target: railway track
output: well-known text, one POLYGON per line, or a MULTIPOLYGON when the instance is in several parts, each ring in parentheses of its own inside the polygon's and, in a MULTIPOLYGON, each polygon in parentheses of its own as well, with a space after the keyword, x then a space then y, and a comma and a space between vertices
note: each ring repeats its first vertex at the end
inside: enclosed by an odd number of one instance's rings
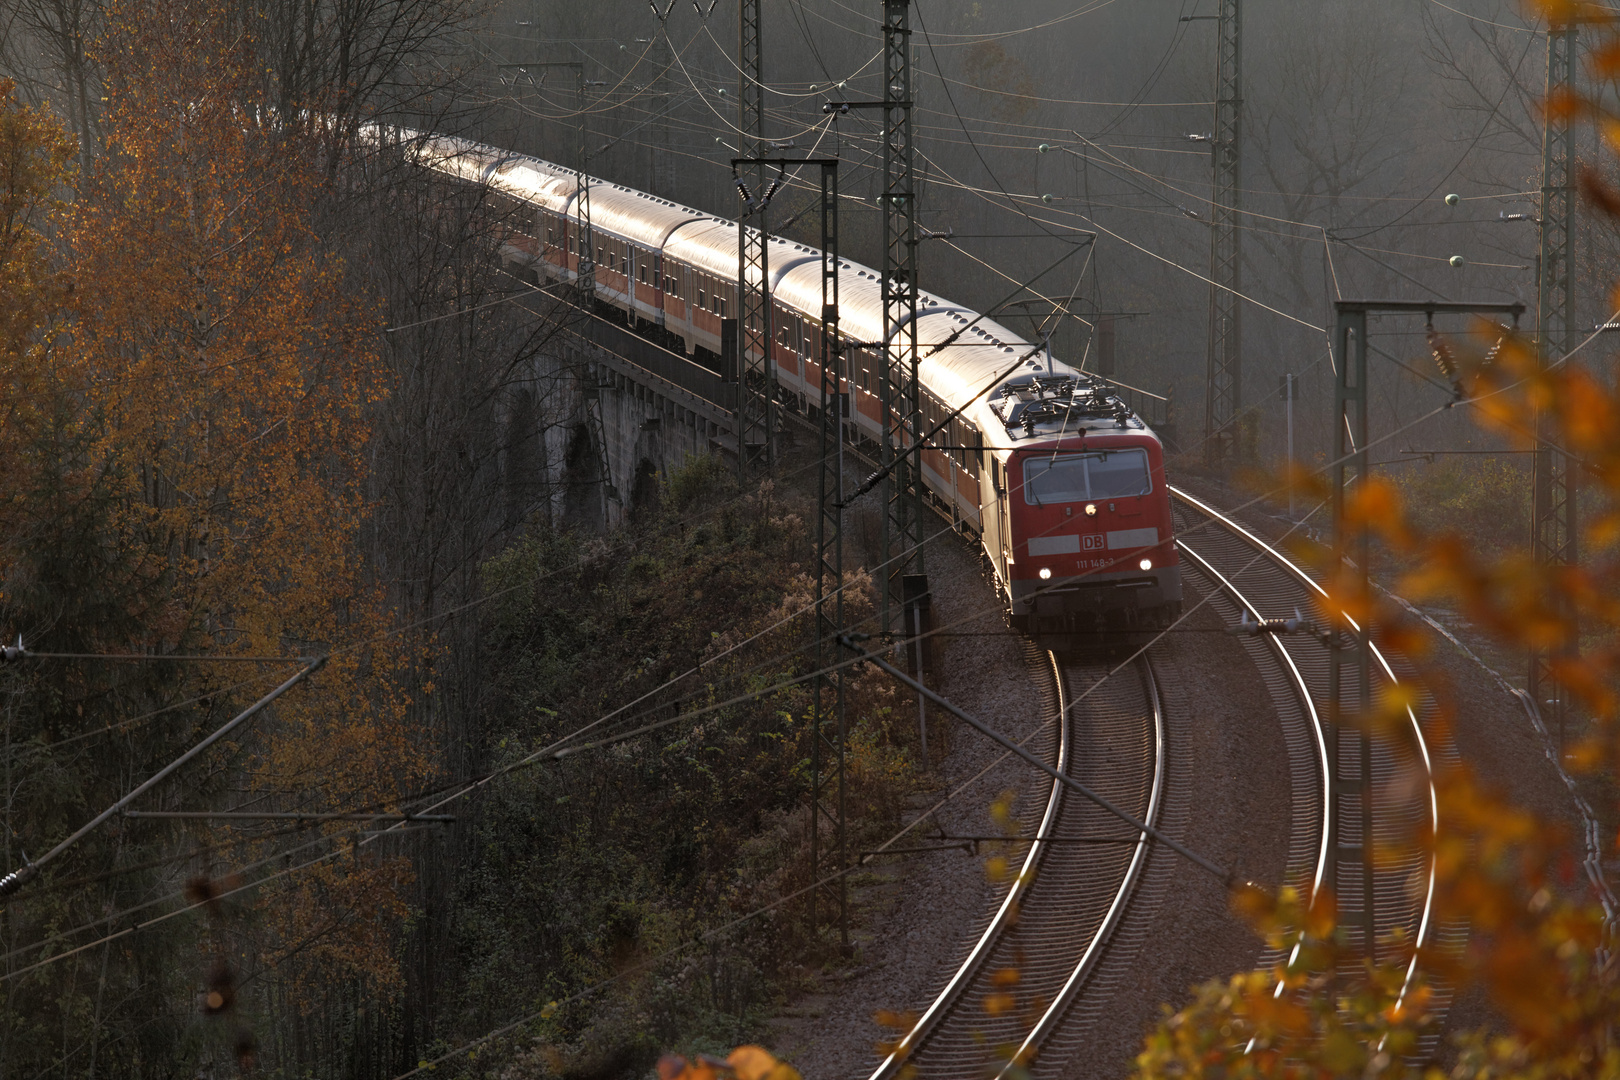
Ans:
MULTIPOLYGON (((930 1078, 1001 1076, 1017 1061, 1038 1076, 1066 1072, 1084 1048, 1086 1028, 1115 981, 1107 970, 1122 958, 1099 963, 1111 949, 1121 954, 1139 949, 1147 933, 1138 925, 1114 941, 1134 901, 1148 907, 1174 879, 1143 881, 1152 846, 1148 839, 1054 781, 1012 863, 1021 872, 960 964, 891 1054, 872 1072, 870 1080, 887 1080, 908 1064, 930 1078)), ((1049 658, 1063 723, 1043 751, 1056 766, 1157 828, 1166 803, 1188 798, 1167 792, 1166 723, 1153 664, 1145 655, 1100 685, 1106 666, 1049 658)), ((1328 652, 1312 636, 1243 638, 1262 676, 1283 728, 1292 800, 1286 882, 1309 895, 1330 879, 1327 816, 1332 804, 1327 720, 1328 652)), ((1257 620, 1313 610, 1321 591, 1305 572, 1243 525, 1187 493, 1172 488, 1185 576, 1232 623, 1245 612, 1257 620)), ((1408 713, 1413 738, 1374 746, 1372 797, 1374 843, 1391 850, 1435 824, 1433 760, 1417 715, 1408 713)), ((1414 848, 1375 871, 1372 894, 1379 936, 1402 930, 1407 988, 1416 974, 1415 950, 1419 945, 1454 942, 1459 932, 1434 926, 1432 872, 1424 855, 1414 848)), ((1361 843, 1358 796, 1342 797, 1341 844, 1361 843)), ((1357 908, 1366 900, 1348 879, 1340 897, 1341 910, 1357 908)), ((1394 681, 1394 669, 1378 655, 1376 679, 1394 681)), ((1425 1057, 1439 1035, 1434 1033, 1418 1048, 1425 1057)), ((1445 990, 1437 987, 1434 1008, 1447 1005, 1445 990)), ((1266 953, 1262 965, 1284 958, 1266 953)))
MULTIPOLYGON (((1055 781, 1048 786, 1031 839, 1013 845, 1021 857, 1008 859, 1020 871, 966 958, 904 1038, 901 1049, 883 1061, 871 1077, 882 1080, 909 1063, 930 1078, 998 1076, 1012 1060, 1029 1057, 1053 1034, 1085 989, 1140 880, 1150 849, 1146 836, 1055 781)), ((1048 655, 1062 721, 1048 749, 1054 765, 1152 826, 1157 824, 1164 801, 1165 755, 1164 716, 1153 666, 1145 657, 1109 680, 1106 665, 1067 661, 1048 655)))
MULTIPOLYGON (((1329 774, 1329 650, 1311 635, 1269 635, 1244 641, 1256 659, 1280 714, 1289 751, 1293 820, 1287 881, 1308 895, 1332 880, 1327 819, 1337 795, 1342 846, 1364 843, 1358 754, 1344 753, 1335 776, 1329 774)), ((1371 802, 1372 841, 1382 854, 1371 883, 1375 934, 1386 942, 1399 930, 1403 939, 1394 955, 1381 943, 1380 961, 1397 960, 1405 966, 1404 997, 1417 975, 1416 952, 1421 946, 1460 946, 1464 928, 1437 926, 1433 917, 1434 884, 1432 863, 1413 839, 1438 826, 1433 778, 1436 757, 1417 714, 1407 709, 1408 738, 1373 742, 1371 802)), ((1325 593, 1301 568, 1247 527, 1186 492, 1171 488, 1184 574, 1229 619, 1246 612, 1256 620, 1312 611, 1325 593)), ((1337 899, 1340 911, 1363 911, 1369 895, 1358 872, 1341 875, 1337 899)), ((1393 665, 1374 647, 1374 688, 1397 681, 1393 665)), ((1431 1005, 1439 1014, 1449 1005, 1449 992, 1437 985, 1431 1005)), ((1438 1024, 1418 1049, 1426 1057, 1438 1037, 1438 1024)), ((1360 952, 1359 932, 1346 923, 1349 943, 1360 952)), ((1267 955, 1262 964, 1281 958, 1267 955)))

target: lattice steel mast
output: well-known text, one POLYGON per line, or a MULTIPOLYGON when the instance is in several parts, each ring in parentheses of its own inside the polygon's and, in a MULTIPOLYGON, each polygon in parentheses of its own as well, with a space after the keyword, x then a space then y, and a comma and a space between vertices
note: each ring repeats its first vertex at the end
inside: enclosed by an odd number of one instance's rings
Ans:
MULTIPOLYGON (((590 186, 586 168, 588 155, 586 122, 587 86, 583 63, 574 63, 578 78, 576 138, 576 189, 575 212, 579 220, 576 236, 576 292, 578 305, 583 316, 589 318, 594 313, 596 252, 590 205, 590 186)), ((607 501, 621 502, 613 481, 604 423, 601 411, 600 387, 589 365, 580 365, 576 374, 580 382, 584 412, 590 440, 596 451, 598 477, 601 482, 603 522, 607 524, 607 501)))
MULTIPOLYGON (((1540 227, 1537 325, 1538 345, 1544 364, 1567 355, 1575 345, 1574 279, 1572 271, 1574 210, 1572 136, 1568 122, 1548 120, 1544 130, 1540 227)), ((1577 469, 1556 442, 1556 427, 1545 410, 1537 416, 1538 440, 1534 463, 1532 545, 1535 562, 1544 569, 1577 564, 1577 469)), ((1568 701, 1565 688, 1550 676, 1550 664, 1559 654, 1573 654, 1578 648, 1576 613, 1560 601, 1560 622, 1568 629, 1563 642, 1530 652, 1527 690, 1550 724, 1556 724, 1562 742, 1568 701)), ((1546 101, 1567 91, 1572 83, 1577 45, 1577 24, 1573 22, 1548 27, 1546 101)))
POLYGON ((576 287, 581 307, 588 313, 594 306, 595 264, 594 236, 591 221, 589 179, 586 172, 587 147, 586 112, 586 83, 583 63, 573 63, 577 74, 576 173, 576 197, 575 212, 580 222, 576 232, 576 287))
MULTIPOLYGON (((845 392, 839 381, 842 364, 839 340, 837 162, 824 163, 821 170, 821 246, 822 324, 819 344, 821 445, 816 603, 817 670, 821 671, 815 690, 812 747, 811 881, 820 881, 829 865, 841 871, 848 865, 845 837, 845 717, 844 672, 832 667, 840 659, 837 636, 845 631, 842 585, 843 572, 842 505, 844 499, 843 422, 845 392), (819 838, 823 822, 831 827, 832 841, 824 859, 819 838)), ((848 946, 847 889, 844 874, 825 889, 836 913, 842 945, 848 946)), ((817 927, 817 889, 811 891, 809 912, 812 931, 817 927)))
POLYGON ((1205 461, 1216 466, 1235 459, 1239 449, 1237 423, 1241 408, 1241 316, 1242 260, 1239 216, 1241 208, 1242 80, 1242 17, 1241 0, 1219 0, 1217 24, 1217 87, 1211 150, 1213 174, 1210 234, 1210 290, 1205 419, 1205 461))
MULTIPOLYGON (((775 366, 773 361, 766 210, 770 195, 765 189, 766 166, 758 165, 739 174, 737 180, 744 205, 739 217, 738 326, 738 478, 745 478, 753 465, 774 468, 775 366), (749 227, 748 218, 754 217, 754 229, 749 227)), ((761 0, 740 0, 738 28, 738 158, 759 159, 767 148, 764 135, 765 108, 760 10, 761 0)))
POLYGON ((884 252, 881 289, 884 314, 880 388, 885 436, 882 448, 882 465, 893 466, 882 487, 886 508, 883 532, 886 584, 881 595, 881 625, 887 632, 904 601, 903 577, 925 572, 921 540, 921 454, 914 435, 921 430, 916 329, 918 278, 917 265, 918 239, 912 123, 912 74, 910 58, 909 0, 883 0, 884 89, 882 110, 884 183, 881 195, 884 252))
MULTIPOLYGON (((820 387, 820 482, 817 539, 815 676, 811 732, 811 811, 810 856, 813 887, 808 894, 809 923, 819 929, 818 902, 823 896, 830 900, 843 946, 849 945, 845 879, 841 871, 847 868, 844 673, 837 669, 839 635, 845 632, 842 585, 843 571, 842 517, 844 501, 843 425, 847 385, 841 385, 842 364, 839 332, 837 159, 772 157, 761 159, 732 159, 734 171, 758 165, 778 167, 780 178, 789 166, 812 165, 820 167, 821 259, 821 321, 818 350, 803 357, 805 378, 816 378, 820 387), (832 881, 821 882, 830 872, 838 873, 832 881), (830 842, 823 845, 823 832, 830 833, 830 842)), ((809 353, 807 339, 792 342, 794 352, 809 353)))

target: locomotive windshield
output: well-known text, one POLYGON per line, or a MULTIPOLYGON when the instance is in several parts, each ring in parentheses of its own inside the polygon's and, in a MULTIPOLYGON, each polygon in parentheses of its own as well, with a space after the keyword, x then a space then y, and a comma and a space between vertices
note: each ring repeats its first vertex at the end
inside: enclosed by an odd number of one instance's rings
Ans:
POLYGON ((1027 504, 1037 506, 1050 504, 1143 495, 1152 490, 1146 450, 1138 448, 1094 453, 1031 457, 1024 460, 1024 493, 1027 504))

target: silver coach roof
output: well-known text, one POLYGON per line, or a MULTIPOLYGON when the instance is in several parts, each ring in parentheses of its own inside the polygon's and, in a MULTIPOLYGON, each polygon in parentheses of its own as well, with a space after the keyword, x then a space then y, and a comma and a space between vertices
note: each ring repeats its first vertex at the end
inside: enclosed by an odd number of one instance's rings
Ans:
MULTIPOLYGON (((1010 374, 1007 368, 1035 346, 989 317, 973 322, 978 313, 925 292, 918 297, 919 375, 940 400, 953 409, 965 406, 964 413, 986 432, 1001 424, 988 406, 996 391, 983 392, 993 379, 1000 385, 1048 369, 1045 357, 1039 353, 1010 374), (959 330, 961 334, 948 347, 933 349, 959 330)), ((593 227, 630 239, 724 279, 734 280, 737 268, 737 223, 632 189, 589 177, 593 227)), ((578 190, 575 172, 533 157, 503 154, 486 145, 451 136, 426 135, 420 153, 425 165, 464 179, 489 182, 512 194, 567 213, 578 190)), ((813 319, 821 313, 821 251, 805 244, 772 237, 769 254, 773 297, 813 319)), ((840 258, 838 273, 841 329, 845 337, 858 342, 877 342, 883 335, 882 281, 878 270, 840 258)), ((1092 378, 1065 362, 1053 360, 1052 372, 1085 381, 1092 378)))
MULTIPOLYGON (((692 222, 704 220, 706 216, 686 207, 620 186, 593 180, 590 185, 592 229, 602 229, 654 250, 662 249, 673 232, 690 228, 692 222)), ((572 211, 573 190, 571 189, 568 209, 572 211)))
POLYGON ((519 157, 498 162, 490 171, 489 182, 498 189, 517 197, 540 204, 553 211, 562 211, 574 195, 577 184, 575 176, 537 159, 519 157))

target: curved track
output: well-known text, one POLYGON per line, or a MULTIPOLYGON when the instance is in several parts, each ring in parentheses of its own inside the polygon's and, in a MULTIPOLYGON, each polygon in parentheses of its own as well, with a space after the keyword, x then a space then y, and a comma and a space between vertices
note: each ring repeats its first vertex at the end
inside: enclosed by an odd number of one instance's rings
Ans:
MULTIPOLYGON (((1080 996, 1131 899, 1150 851, 1147 837, 1055 781, 1050 785, 1034 836, 1020 863, 1020 872, 966 958, 891 1055, 872 1073, 872 1080, 885 1080, 907 1063, 930 1077, 981 1077, 1003 1073, 1012 1060, 1029 1060, 1058 1026, 1080 996)), ((1063 722, 1058 725, 1054 765, 1153 826, 1163 804, 1165 765, 1164 719, 1152 665, 1145 657, 1110 679, 1104 666, 1051 658, 1063 722)))
MULTIPOLYGON (((1406 967, 1403 997, 1416 975, 1416 950, 1424 945, 1450 944, 1459 931, 1437 932, 1432 915, 1434 884, 1432 863, 1414 840, 1438 826, 1433 756, 1418 716, 1408 708, 1409 738, 1373 742, 1371 799, 1373 842, 1382 853, 1371 886, 1375 933, 1386 942, 1396 930, 1404 936, 1398 957, 1381 952, 1380 961, 1398 959, 1406 967)), ((1251 650, 1268 649, 1287 672, 1318 764, 1313 781, 1297 768, 1293 771, 1295 836, 1290 855, 1290 882, 1309 894, 1332 880, 1327 823, 1337 801, 1341 845, 1363 843, 1356 756, 1345 752, 1335 775, 1330 775, 1328 750, 1331 734, 1325 723, 1329 698, 1329 650, 1311 635, 1266 635, 1264 644, 1250 638, 1251 650), (1314 821, 1306 842, 1300 823, 1314 821), (1314 847, 1309 862, 1299 857, 1314 847)), ((1170 489, 1176 501, 1178 547, 1187 559, 1184 566, 1202 589, 1224 593, 1232 605, 1248 611, 1256 620, 1312 611, 1326 594, 1306 572, 1246 527, 1182 490, 1170 489)), ((1362 910, 1368 898, 1360 877, 1358 860, 1340 877, 1338 903, 1342 911, 1362 910)), ((1373 648, 1375 686, 1397 682, 1391 663, 1373 648)), ((1290 718, 1279 702, 1292 759, 1300 759, 1301 731, 1288 731, 1290 718)), ((1441 989, 1432 1006, 1443 1008, 1446 996, 1441 989)), ((1358 934, 1348 927, 1351 945, 1359 947, 1358 934)))
MULTIPOLYGON (((1086 1040, 1087 1016, 1110 991, 1108 977, 1096 971, 1133 899, 1151 907, 1151 897, 1136 895, 1152 849, 1149 840, 1054 781, 1032 821, 1033 839, 1015 842, 1023 858, 1008 858, 1020 871, 966 957, 870 1080, 889 1080, 906 1064, 931 1077, 1001 1077, 1018 1062, 1028 1068, 1045 1049, 1036 1074, 1071 1065, 1086 1040)), ((1046 747, 1055 765, 1157 828, 1166 799, 1165 721, 1153 666, 1145 656, 1106 680, 1106 666, 1049 658, 1062 717, 1046 747)), ((1361 844, 1360 805, 1347 759, 1333 776, 1327 724, 1329 650, 1311 635, 1267 635, 1242 639, 1263 678, 1282 724, 1292 804, 1286 882, 1310 896, 1332 879, 1328 821, 1338 795, 1341 845, 1361 844)), ((1417 948, 1455 944, 1462 931, 1433 925, 1433 867, 1413 839, 1438 825, 1431 750, 1416 714, 1408 710, 1411 738, 1374 744, 1372 800, 1374 842, 1386 853, 1373 875, 1375 930, 1385 940, 1399 929, 1407 990, 1415 976, 1417 948)), ((1325 594, 1306 572, 1244 525, 1185 492, 1172 487, 1184 575, 1231 622, 1246 612, 1256 621, 1312 611, 1325 594)), ((1340 907, 1360 908, 1359 875, 1344 874, 1340 907)), ((1396 682, 1393 667, 1374 649, 1377 682, 1396 682)), ((1449 996, 1438 987, 1430 1007, 1443 1010, 1449 996)), ((1436 1033, 1420 1044, 1419 1057, 1433 1049, 1436 1033)), ((1285 959, 1269 953, 1261 965, 1285 959)))

